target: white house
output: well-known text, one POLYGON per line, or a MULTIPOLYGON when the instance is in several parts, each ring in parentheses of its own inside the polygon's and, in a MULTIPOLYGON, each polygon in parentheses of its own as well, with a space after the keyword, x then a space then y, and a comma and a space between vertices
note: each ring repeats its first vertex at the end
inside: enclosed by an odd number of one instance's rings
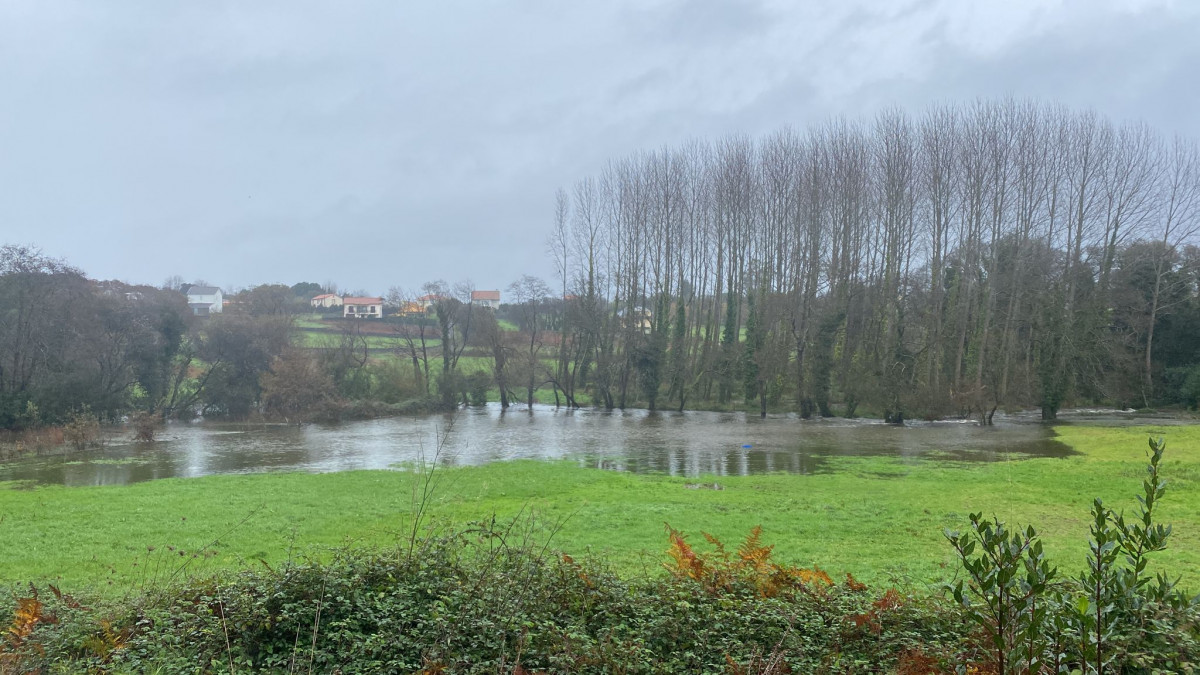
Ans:
POLYGON ((481 291, 472 291, 471 296, 471 302, 476 305, 493 309, 499 308, 500 302, 500 290, 483 290, 481 291))
POLYGON ((339 296, 335 294, 330 294, 326 293, 313 297, 310 301, 310 305, 315 308, 330 308, 343 306, 343 299, 339 296))
POLYGON ((618 315, 625 326, 639 330, 645 334, 651 333, 653 325, 652 322, 653 315, 650 310, 642 306, 637 306, 630 311, 622 310, 618 311, 618 315))
POLYGON ((194 285, 188 288, 187 295, 188 304, 195 316, 206 316, 213 313, 221 313, 223 309, 223 295, 221 289, 215 287, 194 285))
POLYGON ((357 297, 347 296, 342 299, 343 315, 346 318, 382 318, 383 314, 383 298, 379 297, 357 297))

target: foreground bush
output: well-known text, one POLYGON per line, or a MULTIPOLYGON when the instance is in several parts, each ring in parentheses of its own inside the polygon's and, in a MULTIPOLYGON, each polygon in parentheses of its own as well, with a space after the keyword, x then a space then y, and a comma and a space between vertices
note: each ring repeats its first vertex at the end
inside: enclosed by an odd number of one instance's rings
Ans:
POLYGON ((963 625, 937 604, 874 591, 848 578, 847 583, 794 583, 767 596, 752 578, 727 578, 719 589, 685 576, 661 576, 625 581, 600 566, 545 553, 531 545, 507 545, 508 533, 489 527, 428 542, 413 551, 342 551, 329 563, 302 563, 245 571, 233 577, 194 583, 123 609, 89 609, 67 595, 40 599, 36 608, 25 602, 22 635, 0 659, 13 672, 67 670, 180 673, 240 671, 373 673, 378 672, 763 672, 762 664, 786 662, 793 672, 886 672, 902 659, 921 654, 950 655, 963 625))
POLYGON ((1059 571, 1048 562, 1035 528, 1011 529, 997 519, 985 520, 981 514, 972 514, 970 532, 945 532, 962 561, 967 579, 956 584, 951 592, 965 617, 979 628, 978 648, 988 668, 1003 675, 1027 673, 1194 672, 1200 664, 1200 598, 1189 598, 1167 574, 1150 575, 1149 556, 1166 548, 1172 527, 1156 522, 1156 506, 1167 490, 1161 472, 1165 441, 1149 439, 1149 460, 1134 516, 1127 520, 1124 513, 1106 507, 1098 497, 1092 504, 1088 567, 1076 577, 1057 582, 1059 571))

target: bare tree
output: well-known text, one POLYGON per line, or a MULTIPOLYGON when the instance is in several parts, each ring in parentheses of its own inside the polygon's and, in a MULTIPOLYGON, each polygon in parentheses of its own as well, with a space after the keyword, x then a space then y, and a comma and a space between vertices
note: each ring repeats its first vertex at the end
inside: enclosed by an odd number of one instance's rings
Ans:
MULTIPOLYGON (((954 409, 979 413, 985 421, 1003 403, 1037 403, 1049 419, 1066 400, 1115 398, 1126 386, 1110 376, 1112 359, 1127 359, 1132 338, 1114 325, 1108 289, 1115 259, 1141 236, 1162 239, 1163 212, 1190 213, 1185 191, 1173 185, 1158 136, 1142 125, 1114 126, 1095 114, 1011 99, 933 108, 914 121, 901 109, 886 110, 870 125, 839 118, 800 134, 786 130, 757 141, 740 136, 641 153, 609 162, 598 175, 556 195, 552 247, 564 305, 554 379, 564 392, 585 388, 599 405, 616 408, 635 398, 653 407, 662 392, 682 409, 689 397, 734 406, 737 392, 753 393, 760 412, 789 394, 802 416, 832 414, 835 401, 851 416, 863 400, 899 421, 912 412, 935 416, 954 409)), ((1166 237, 1177 246, 1195 233, 1175 215, 1166 237)), ((1170 255, 1161 260, 1162 283, 1173 278, 1170 255)), ((1141 340, 1137 359, 1152 365, 1149 347, 1141 340)), ((1145 324, 1161 314, 1154 301, 1145 324)), ((1152 381, 1150 365, 1142 365, 1143 380, 1152 381)))
POLYGON ((518 319, 518 329, 526 340, 521 356, 521 368, 526 389, 527 404, 532 411, 534 402, 534 393, 544 381, 554 382, 552 375, 542 363, 542 351, 544 347, 544 325, 547 306, 551 293, 547 283, 535 277, 525 275, 508 287, 508 292, 513 299, 512 303, 518 319))
POLYGON ((1170 274, 1177 251, 1183 245, 1194 241, 1200 230, 1200 153, 1195 142, 1176 137, 1164 150, 1162 177, 1155 200, 1156 209, 1147 229, 1158 245, 1152 251, 1153 287, 1146 319, 1146 332, 1143 356, 1144 402, 1149 406, 1153 393, 1153 363, 1152 358, 1155 326, 1160 314, 1170 308, 1162 299, 1173 295, 1171 285, 1187 284, 1187 275, 1177 275, 1173 281, 1170 274))
POLYGON ((399 287, 391 287, 387 294, 387 303, 396 308, 399 316, 399 322, 392 324, 393 332, 400 342, 399 355, 410 359, 415 378, 426 395, 430 394, 429 342, 435 338, 434 323, 418 296, 399 287))

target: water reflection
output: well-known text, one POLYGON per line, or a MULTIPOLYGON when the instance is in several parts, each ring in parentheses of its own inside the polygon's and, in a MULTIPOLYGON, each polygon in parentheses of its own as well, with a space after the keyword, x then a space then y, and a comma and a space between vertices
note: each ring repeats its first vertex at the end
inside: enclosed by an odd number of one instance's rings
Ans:
POLYGON ((539 406, 502 413, 496 404, 451 415, 373 420, 329 426, 246 425, 209 423, 171 423, 155 443, 138 444, 114 436, 103 448, 87 453, 0 465, 0 481, 25 480, 70 486, 124 484, 161 478, 275 471, 327 472, 391 468, 434 458, 446 465, 475 465, 517 459, 571 459, 584 466, 610 470, 684 475, 742 475, 780 471, 805 474, 828 471, 830 456, 888 455, 915 462, 930 458, 966 461, 991 461, 1013 457, 1066 455, 1068 448, 1052 439, 1050 429, 1019 416, 1000 418, 993 429, 962 422, 918 423, 898 428, 870 420, 801 420, 791 414, 761 418, 738 413, 565 410, 539 406))

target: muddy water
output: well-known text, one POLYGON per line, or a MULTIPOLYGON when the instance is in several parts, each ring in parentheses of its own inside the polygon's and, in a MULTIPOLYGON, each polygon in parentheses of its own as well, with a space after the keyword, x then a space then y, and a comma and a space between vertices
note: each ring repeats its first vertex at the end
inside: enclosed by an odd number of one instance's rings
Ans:
MULTIPOLYGON (((461 411, 455 415, 373 420, 329 426, 241 425, 203 422, 170 424, 154 443, 132 443, 127 432, 113 432, 101 449, 65 456, 34 459, 0 465, 0 481, 25 481, 72 486, 125 484, 162 478, 277 471, 331 472, 364 469, 403 468, 423 458, 447 465, 475 465, 515 459, 566 459, 594 468, 691 476, 703 474, 740 475, 769 472, 817 473, 831 470, 827 459, 834 456, 886 455, 914 462, 933 460, 978 461, 1064 455, 1069 452, 1032 413, 997 418, 995 427, 987 428, 968 422, 913 423, 900 428, 869 420, 801 420, 788 414, 760 419, 738 413, 557 410, 548 406, 502 412, 495 405, 461 411)), ((1111 411, 1074 411, 1064 416, 1068 423, 1128 424, 1132 422, 1169 423, 1165 418, 1137 419, 1111 411)))

